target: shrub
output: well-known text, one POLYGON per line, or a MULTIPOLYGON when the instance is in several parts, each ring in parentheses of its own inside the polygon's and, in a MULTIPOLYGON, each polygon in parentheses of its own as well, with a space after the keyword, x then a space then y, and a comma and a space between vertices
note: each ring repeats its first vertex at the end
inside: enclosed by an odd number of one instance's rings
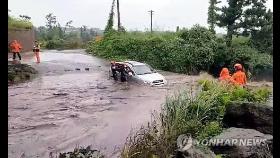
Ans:
POLYGON ((146 62, 152 66, 159 69, 170 71, 180 72, 185 73, 190 73, 192 72, 197 73, 201 70, 208 70, 210 65, 214 62, 213 58, 214 52, 216 47, 215 36, 205 28, 200 26, 196 26, 191 29, 182 31, 179 33, 173 33, 169 32, 163 33, 152 33, 154 34, 134 32, 130 33, 118 33, 114 32, 107 34, 103 40, 99 41, 94 41, 90 42, 87 51, 91 52, 96 55, 107 58, 111 59, 117 56, 124 56, 129 59, 141 61, 146 62))
POLYGON ((141 129, 129 135, 121 154, 122 157, 169 157, 175 154, 177 137, 182 134, 189 134, 194 138, 199 140, 204 139, 209 139, 221 133, 223 129, 222 122, 226 106, 232 101, 238 100, 243 102, 248 101, 254 102, 267 101, 271 91, 265 88, 251 89, 244 89, 233 85, 223 84, 216 81, 200 80, 199 83, 202 87, 200 91, 196 95, 191 91, 185 91, 173 96, 168 97, 159 114, 154 113, 151 122, 146 126, 142 126, 141 129))
POLYGON ((61 39, 56 39, 52 40, 46 41, 46 43, 45 47, 48 49, 53 49, 62 48, 64 44, 65 41, 61 39))
POLYGON ((259 75, 261 72, 271 70, 273 67, 273 62, 272 57, 271 55, 259 53, 257 50, 246 45, 237 45, 230 48, 226 47, 225 43, 221 42, 218 45, 216 53, 214 55, 214 62, 212 66, 211 67, 210 72, 215 75, 213 76, 218 76, 223 66, 224 67, 228 67, 231 72, 235 72, 234 71, 233 65, 236 63, 241 63, 244 67, 247 72, 249 70, 252 75, 255 76, 259 75))
POLYGON ((252 75, 256 76, 262 72, 272 69, 272 56, 267 54, 261 54, 255 49, 250 47, 249 38, 241 36, 233 38, 232 48, 227 47, 224 38, 218 38, 207 29, 198 25, 196 25, 189 30, 185 29, 175 33, 169 32, 156 32, 152 33, 142 32, 117 32, 113 30, 105 35, 103 39, 99 41, 92 41, 88 43, 87 51, 95 55, 110 59, 129 59, 147 63, 153 67, 168 71, 191 74, 197 74, 201 71, 205 71, 209 72, 215 76, 218 76, 222 67, 227 66, 233 73, 233 65, 238 62, 244 65, 245 70, 249 70, 252 75))
POLYGON ((76 40, 77 41, 73 40, 69 40, 71 41, 65 41, 63 45, 61 46, 65 49, 74 49, 81 48, 82 44, 81 42, 76 40))

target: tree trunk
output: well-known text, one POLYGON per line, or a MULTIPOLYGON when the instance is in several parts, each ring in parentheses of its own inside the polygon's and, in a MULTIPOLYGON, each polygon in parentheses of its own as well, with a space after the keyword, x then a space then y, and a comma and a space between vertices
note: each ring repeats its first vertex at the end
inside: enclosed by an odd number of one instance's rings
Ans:
POLYGON ((230 47, 232 43, 233 29, 233 25, 228 25, 227 34, 226 39, 226 43, 228 47, 230 47))

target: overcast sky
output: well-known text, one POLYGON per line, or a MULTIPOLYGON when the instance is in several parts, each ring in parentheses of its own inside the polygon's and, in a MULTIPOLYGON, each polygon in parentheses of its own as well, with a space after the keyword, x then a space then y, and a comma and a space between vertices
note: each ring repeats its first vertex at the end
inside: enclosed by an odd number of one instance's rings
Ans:
MULTIPOLYGON (((199 24, 203 26, 207 26, 207 20, 208 0, 120 0, 121 22, 124 27, 129 30, 142 30, 149 29, 150 25, 150 16, 147 10, 154 10, 153 23, 154 28, 162 30, 175 30, 177 26, 189 28, 195 24, 199 24)), ((32 21, 35 26, 44 26, 46 21, 45 17, 48 13, 52 13, 57 16, 57 20, 63 26, 68 20, 73 20, 73 26, 78 27, 85 25, 91 27, 104 29, 107 21, 112 1, 113 0, 8 0, 8 7, 11 11, 10 14, 15 16, 22 15, 26 15, 30 16, 32 21)), ((267 0, 267 7, 273 10, 273 0, 267 0)), ((223 29, 215 29, 219 32, 223 32, 223 29)))

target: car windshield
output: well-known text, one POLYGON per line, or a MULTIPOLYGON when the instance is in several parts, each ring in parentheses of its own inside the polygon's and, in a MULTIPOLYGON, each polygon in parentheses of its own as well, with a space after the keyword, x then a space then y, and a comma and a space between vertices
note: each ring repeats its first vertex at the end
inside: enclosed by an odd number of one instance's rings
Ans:
POLYGON ((154 73, 152 69, 146 65, 137 65, 133 67, 136 74, 138 75, 149 74, 154 73))

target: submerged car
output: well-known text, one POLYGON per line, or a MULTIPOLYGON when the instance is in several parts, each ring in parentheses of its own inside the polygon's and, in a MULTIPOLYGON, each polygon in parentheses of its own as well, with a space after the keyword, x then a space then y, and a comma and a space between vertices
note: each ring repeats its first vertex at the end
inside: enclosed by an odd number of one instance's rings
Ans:
POLYGON ((155 70, 148 65, 144 63, 133 61, 125 61, 123 62, 115 62, 118 64, 122 64, 129 68, 131 72, 132 72, 130 78, 129 76, 129 80, 131 80, 141 84, 142 83, 152 86, 158 86, 165 85, 167 84, 167 80, 164 77, 164 76, 155 71, 155 70))

